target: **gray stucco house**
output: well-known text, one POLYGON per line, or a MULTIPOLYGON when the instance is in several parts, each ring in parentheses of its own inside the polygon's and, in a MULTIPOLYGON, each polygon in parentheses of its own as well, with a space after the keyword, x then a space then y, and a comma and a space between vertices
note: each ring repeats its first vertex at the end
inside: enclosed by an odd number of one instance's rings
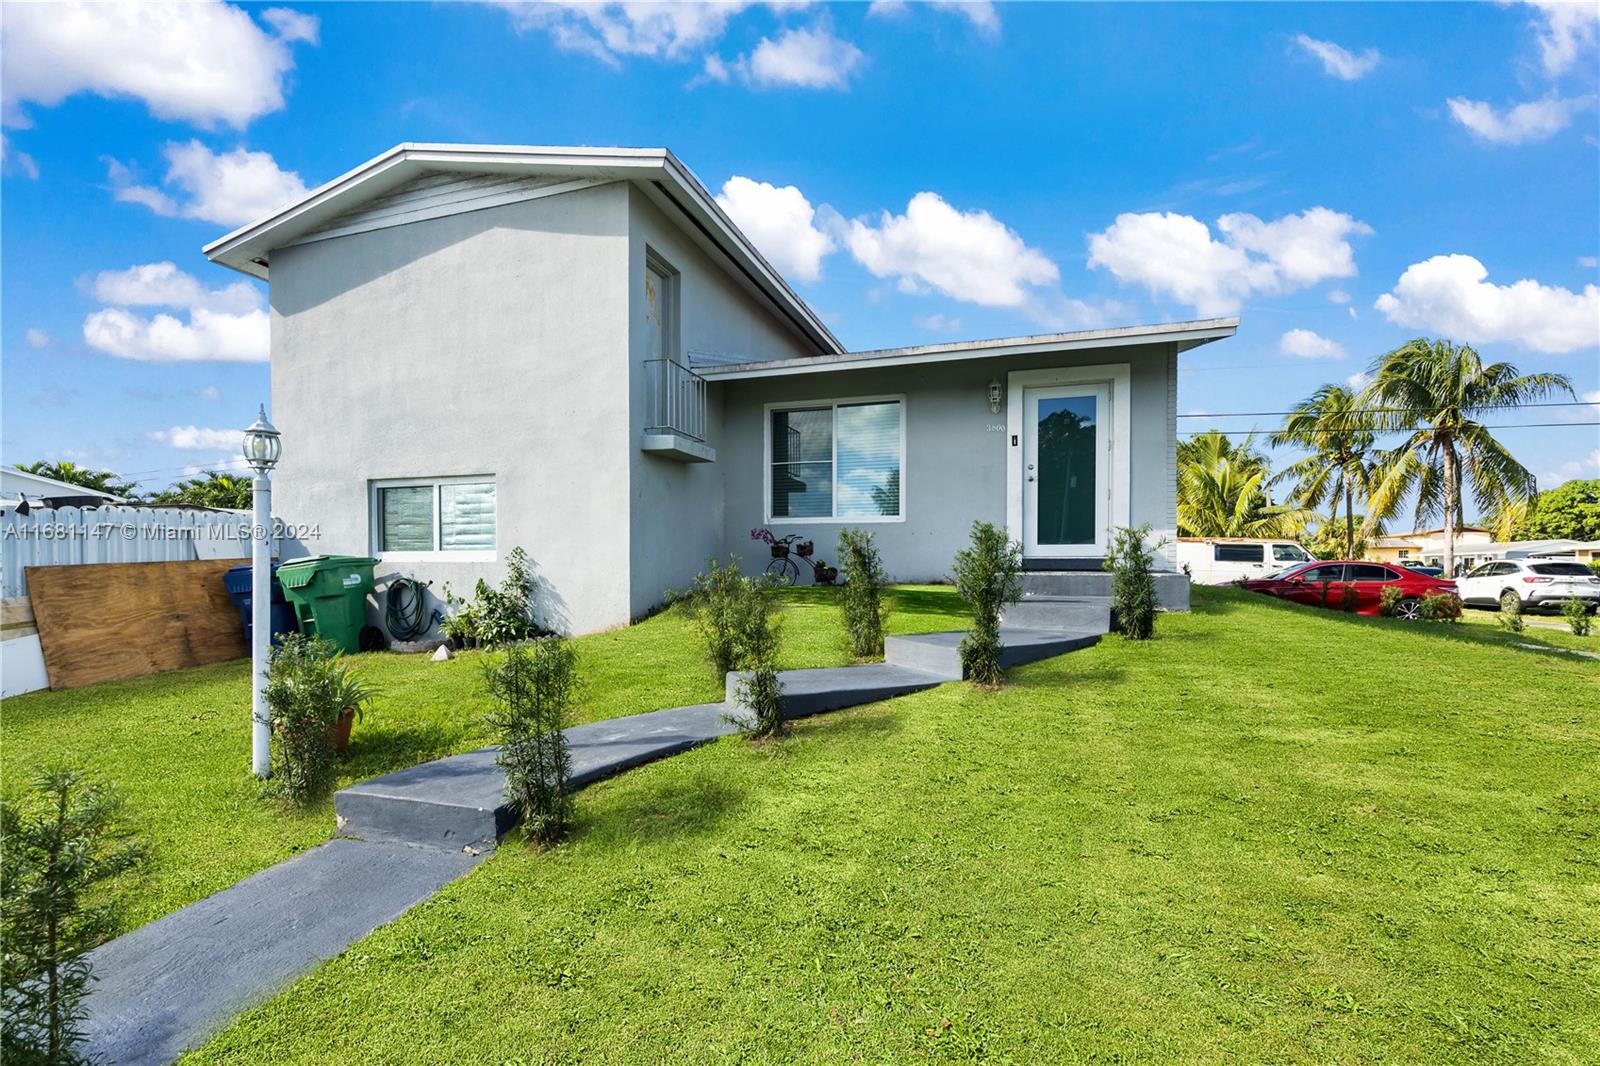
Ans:
POLYGON ((1235 333, 1234 318, 849 353, 723 212, 691 172, 667 150, 402 144, 204 249, 210 259, 270 283, 272 414, 287 443, 275 483, 275 511, 322 530, 309 552, 373 553, 381 569, 468 590, 479 576, 498 579, 505 552, 520 544, 539 567, 550 622, 577 633, 628 623, 687 581, 709 556, 741 555, 757 571, 769 560, 752 527, 805 535, 829 558, 842 525, 872 528, 895 580, 941 580, 976 518, 1003 524, 1024 544, 1030 568, 1094 572, 1114 526, 1145 523, 1174 536, 1177 359, 1182 351, 1235 333))

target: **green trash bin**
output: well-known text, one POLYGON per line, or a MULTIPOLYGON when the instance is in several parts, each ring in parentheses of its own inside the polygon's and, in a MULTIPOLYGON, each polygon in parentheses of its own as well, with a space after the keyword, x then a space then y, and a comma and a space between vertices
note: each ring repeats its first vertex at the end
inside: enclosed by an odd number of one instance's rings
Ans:
POLYGON ((302 634, 322 636, 350 654, 360 650, 360 633, 366 622, 365 599, 373 591, 375 558, 339 555, 319 555, 284 562, 278 567, 277 578, 285 597, 294 608, 302 634))

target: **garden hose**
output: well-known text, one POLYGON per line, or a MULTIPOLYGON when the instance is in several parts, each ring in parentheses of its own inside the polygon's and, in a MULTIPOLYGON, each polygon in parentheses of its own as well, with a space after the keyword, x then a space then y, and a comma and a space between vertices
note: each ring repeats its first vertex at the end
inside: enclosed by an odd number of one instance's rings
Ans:
POLYGON ((391 637, 399 641, 411 641, 420 637, 443 617, 436 608, 429 614, 426 609, 426 585, 409 578, 397 577, 389 583, 386 593, 386 625, 391 637))

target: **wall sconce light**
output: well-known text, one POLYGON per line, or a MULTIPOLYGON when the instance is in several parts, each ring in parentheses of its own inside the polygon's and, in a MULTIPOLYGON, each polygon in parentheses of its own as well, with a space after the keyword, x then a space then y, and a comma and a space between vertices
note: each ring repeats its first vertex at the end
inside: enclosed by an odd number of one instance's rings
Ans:
POLYGON ((991 381, 988 387, 988 398, 992 413, 996 414, 1000 414, 1003 393, 1002 386, 998 379, 991 381))

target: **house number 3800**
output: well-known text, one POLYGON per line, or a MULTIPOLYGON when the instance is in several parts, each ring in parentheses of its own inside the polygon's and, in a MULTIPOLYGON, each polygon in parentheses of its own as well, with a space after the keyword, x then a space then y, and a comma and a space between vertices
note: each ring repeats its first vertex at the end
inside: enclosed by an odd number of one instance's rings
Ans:
POLYGON ((986 427, 986 432, 1005 432, 1007 427, 1005 423, 989 423, 986 427))

